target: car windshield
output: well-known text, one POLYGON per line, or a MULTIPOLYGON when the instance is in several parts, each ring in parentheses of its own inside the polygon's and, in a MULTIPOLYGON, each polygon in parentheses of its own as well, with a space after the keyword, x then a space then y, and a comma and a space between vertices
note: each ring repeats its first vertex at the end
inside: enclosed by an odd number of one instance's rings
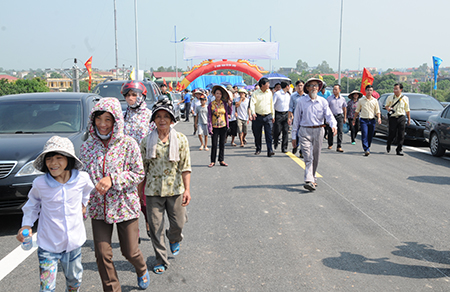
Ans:
MULTIPOLYGON (((118 101, 126 102, 125 98, 121 93, 121 91, 122 83, 104 83, 106 84, 101 84, 96 88, 94 93, 99 95, 103 97, 114 97, 118 99, 120 100, 118 101)), ((150 96, 155 96, 155 93, 152 94, 153 90, 147 85, 149 84, 143 84, 146 86, 147 90, 147 100, 151 100, 150 96)))
POLYGON ((13 133, 74 133, 81 131, 81 106, 80 102, 74 101, 63 101, 48 100, 30 101, 17 100, 15 101, 6 101, 0 103, 0 134, 13 133))
POLYGON ((424 95, 412 95, 410 96, 406 95, 409 97, 410 105, 410 109, 413 110, 442 110, 443 106, 436 100, 430 96, 424 95))

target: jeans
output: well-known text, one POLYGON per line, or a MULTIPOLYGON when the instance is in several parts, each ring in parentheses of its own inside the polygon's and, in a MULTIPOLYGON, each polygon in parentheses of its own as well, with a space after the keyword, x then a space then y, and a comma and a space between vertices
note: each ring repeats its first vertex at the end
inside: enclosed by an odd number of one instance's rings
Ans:
POLYGON ((361 138, 364 151, 369 151, 370 153, 370 148, 375 129, 376 119, 365 119, 361 118, 360 120, 361 134, 362 138, 361 138))
POLYGON ((58 260, 60 262, 66 278, 66 291, 79 291, 81 285, 83 269, 81 261, 81 247, 78 248, 70 252, 53 253, 45 250, 39 247, 38 250, 38 254, 40 273, 40 291, 55 291, 58 260))

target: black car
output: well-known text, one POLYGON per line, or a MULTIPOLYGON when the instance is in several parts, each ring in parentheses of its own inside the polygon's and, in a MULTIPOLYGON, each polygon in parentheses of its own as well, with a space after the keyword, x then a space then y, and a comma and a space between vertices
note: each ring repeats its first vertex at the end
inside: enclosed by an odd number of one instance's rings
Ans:
POLYGON ((55 135, 68 138, 73 142, 77 156, 81 145, 88 137, 87 123, 91 109, 101 97, 91 93, 31 93, 27 94, 0 96, 0 214, 19 214, 26 201, 34 179, 43 173, 36 170, 32 165, 37 156, 42 152, 44 145, 49 138, 55 135))
MULTIPOLYGON (((426 122, 429 116, 436 114, 444 108, 435 98, 425 94, 411 93, 404 93, 409 99, 410 114, 411 122, 409 126, 407 124, 405 131, 405 140, 415 140, 424 141, 424 131, 426 122)), ((387 97, 393 95, 393 93, 388 93, 380 96, 378 100, 381 113, 382 124, 376 124, 375 131, 377 133, 388 135, 389 127, 388 113, 385 107, 387 97)))
MULTIPOLYGON (((94 89, 93 92, 103 97, 116 97, 120 101, 123 111, 126 111, 127 105, 126 101, 124 97, 121 93, 121 88, 124 83, 129 80, 108 80, 98 84, 94 89)), ((145 85, 147 89, 146 103, 148 108, 151 109, 156 102, 162 94, 160 89, 158 85, 154 82, 148 79, 140 81, 145 85)))
POLYGON ((450 150, 450 107, 446 107, 443 111, 436 115, 431 115, 428 119, 425 128, 424 133, 425 139, 429 142, 430 150, 433 156, 443 156, 446 150, 450 150))

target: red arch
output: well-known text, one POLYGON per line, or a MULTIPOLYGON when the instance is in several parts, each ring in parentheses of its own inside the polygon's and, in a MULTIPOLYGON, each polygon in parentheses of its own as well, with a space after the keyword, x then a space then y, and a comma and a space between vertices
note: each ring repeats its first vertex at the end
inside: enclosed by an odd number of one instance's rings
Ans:
POLYGON ((256 69, 252 67, 245 63, 236 62, 234 61, 223 60, 207 64, 209 65, 202 66, 196 69, 186 76, 180 84, 183 88, 187 88, 188 85, 197 78, 203 75, 213 71, 227 69, 236 70, 252 76, 255 80, 259 80, 263 75, 256 69))

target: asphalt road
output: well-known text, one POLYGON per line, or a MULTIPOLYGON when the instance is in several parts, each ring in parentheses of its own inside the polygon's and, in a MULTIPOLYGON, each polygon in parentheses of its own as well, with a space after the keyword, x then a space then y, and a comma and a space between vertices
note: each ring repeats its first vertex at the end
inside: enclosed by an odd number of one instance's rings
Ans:
MULTIPOLYGON (((188 208, 189 221, 186 225, 180 255, 170 258, 171 265, 164 275, 151 274, 150 291, 450 291, 450 240, 449 229, 450 195, 449 154, 444 158, 436 158, 426 153, 428 149, 422 145, 405 146, 404 157, 385 153, 385 143, 378 139, 373 142, 371 155, 364 158, 361 144, 350 145, 348 135, 344 137, 343 154, 326 148, 325 140, 318 172, 320 176, 317 191, 310 192, 303 189, 303 169, 294 159, 278 150, 272 159, 265 155, 265 145, 261 155, 255 156, 251 132, 245 148, 226 146, 225 160, 230 166, 209 168, 209 152, 199 150, 199 141, 192 133, 192 123, 179 122, 175 128, 189 137, 192 163, 191 193, 193 198, 188 208)), ((38 291, 38 262, 35 252, 0 281, 0 291, 38 291)), ((102 291, 94 255, 90 222, 86 221, 88 239, 82 250, 84 269, 82 291, 102 291)), ((0 259, 4 257, 19 245, 14 236, 20 226, 21 216, 3 216, 0 222, 0 259)), ((124 291, 138 291, 134 269, 120 253, 116 233, 113 238, 114 259, 124 291)), ((154 253, 150 242, 143 231, 141 247, 150 268, 154 263, 154 253)), ((64 277, 59 271, 56 291, 63 291, 64 277)), ((145 231, 143 216, 140 225, 145 231)))

